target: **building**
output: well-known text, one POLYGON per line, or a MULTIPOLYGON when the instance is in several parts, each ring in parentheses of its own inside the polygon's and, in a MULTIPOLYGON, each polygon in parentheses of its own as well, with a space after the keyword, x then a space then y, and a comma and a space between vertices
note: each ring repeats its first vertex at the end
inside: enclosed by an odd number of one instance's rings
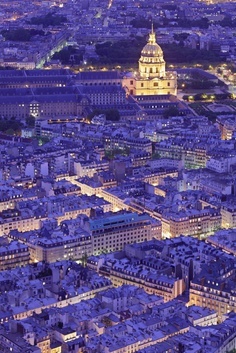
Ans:
POLYGON ((23 231, 23 232, 28 230, 39 229, 41 225, 41 219, 38 217, 34 216, 33 211, 29 209, 28 210, 20 211, 16 209, 10 209, 6 212, 2 211, 0 214, 0 232, 7 235, 12 229, 18 229, 19 231, 23 231))
POLYGON ((156 42, 156 37, 153 27, 149 37, 148 43, 144 47, 141 53, 141 56, 139 60, 139 68, 138 73, 134 73, 129 75, 123 79, 123 85, 126 89, 128 94, 136 96, 147 95, 177 95, 177 76, 175 72, 166 72, 166 64, 163 56, 163 52, 160 46, 156 42))
POLYGON ((236 207, 234 203, 229 203, 225 202, 227 203, 222 204, 221 210, 222 220, 222 227, 225 228, 235 228, 236 226, 236 207))
POLYGON ((31 353, 42 353, 41 349, 37 346, 33 346, 25 340, 23 339, 22 335, 18 333, 6 332, 5 330, 1 329, 0 334, 0 350, 2 353, 6 353, 10 352, 15 353, 26 353, 24 352, 31 353))
MULTIPOLYGON (((37 262, 44 261, 50 263, 60 260, 68 259, 79 260, 88 254, 88 255, 92 254, 92 244, 90 235, 89 235, 80 228, 73 229, 77 224, 73 220, 62 223, 61 227, 52 230, 45 236, 45 229, 34 231, 21 233, 16 230, 11 232, 9 236, 10 238, 17 239, 25 244, 29 250, 28 257, 30 252, 30 258, 31 262, 37 262), (69 222, 70 222, 72 226, 68 226, 69 222), (73 228, 73 223, 75 224, 73 228)), ((15 261, 15 266, 20 264, 15 261)))
POLYGON ((30 256, 28 246, 27 246, 16 241, 12 241, 12 242, 4 244, 1 244, 0 249, 0 271, 7 269, 13 268, 17 266, 23 266, 28 264, 30 259, 30 256))
POLYGON ((140 242, 154 238, 160 239, 161 235, 161 226, 160 222, 145 214, 139 214, 127 212, 103 214, 98 217, 89 219, 85 214, 77 217, 62 221, 59 227, 55 227, 52 222, 45 223, 45 227, 40 230, 21 232, 17 230, 12 230, 9 235, 9 238, 20 241, 26 245, 30 253, 30 258, 32 262, 44 261, 49 262, 66 259, 80 260, 87 256, 123 249, 126 244, 130 244, 134 242, 140 242))
MULTIPOLYGON (((62 308, 92 298, 101 290, 111 288, 111 283, 108 279, 98 275, 95 271, 87 270, 82 266, 72 261, 66 261, 62 261, 49 264, 42 262, 12 269, 0 272, 0 282, 1 288, 0 297, 1 301, 0 308, 0 320, 1 324, 12 319, 21 320, 33 315, 41 313, 43 309, 55 307, 62 308)), ((43 336, 48 340, 47 335, 42 335, 40 340, 40 336, 38 336, 39 341, 44 341, 43 336)), ((2 342, 0 335, 0 345, 2 342)), ((35 341, 31 341, 33 346, 35 341)), ((19 349, 16 353, 21 352, 19 349)), ((12 352, 10 350, 5 352, 12 352)))
POLYGON ((148 214, 126 213, 122 212, 103 216, 96 219, 91 219, 86 222, 85 228, 92 237, 93 251, 94 255, 104 252, 109 252, 123 249, 123 247, 127 244, 135 242, 140 242, 154 238, 161 239, 161 226, 160 222, 152 218, 148 214))
POLYGON ((218 173, 227 173, 231 171, 232 166, 236 164, 236 157, 232 151, 230 154, 230 156, 220 156, 220 155, 212 157, 208 160, 207 159, 206 167, 218 173))
POLYGON ((105 147, 106 149, 110 149, 121 148, 119 149, 127 148, 139 150, 143 152, 152 153, 152 144, 150 140, 146 138, 144 138, 136 137, 136 138, 123 135, 124 134, 117 134, 113 136, 111 136, 105 135, 103 139, 104 139, 105 147))
POLYGON ((232 255, 236 256, 236 232, 235 228, 231 227, 234 229, 223 229, 218 231, 214 234, 211 236, 207 238, 207 242, 229 254, 234 254, 232 255))
MULTIPOLYGON (((118 287, 124 284, 135 285, 138 287, 143 288, 147 293, 152 294, 158 295, 163 297, 165 302, 169 301, 175 298, 183 293, 185 289, 185 284, 183 278, 176 278, 171 274, 161 274, 161 270, 156 270, 152 267, 153 265, 153 261, 148 262, 148 258, 147 261, 143 260, 143 264, 139 263, 134 263, 132 266, 132 261, 129 262, 127 261, 106 262, 99 268, 99 273, 109 278, 114 286, 118 287)), ((163 273, 167 269, 163 267, 163 273)))
POLYGON ((98 86, 102 88, 102 86, 121 86, 122 77, 121 76, 119 72, 114 70, 115 71, 80 71, 77 75, 75 80, 76 84, 86 86, 98 86))
POLYGON ((201 210, 194 209, 185 211, 173 212, 167 212, 163 214, 161 219, 162 223, 162 237, 175 237, 181 235, 190 235, 198 237, 207 234, 212 233, 221 226, 221 215, 219 211, 213 208, 209 208, 201 210))
POLYGON ((235 117, 232 115, 228 116, 230 115, 223 116, 225 115, 220 115, 222 116, 218 116, 216 122, 219 129, 221 133, 221 139, 224 140, 231 140, 236 129, 236 124, 235 117))
POLYGON ((236 312, 235 277, 236 279, 235 263, 234 259, 222 254, 221 258, 215 259, 210 261, 206 264, 202 266, 202 269, 200 273, 194 277, 190 285, 190 290, 189 303, 192 305, 196 305, 209 308, 209 309, 214 310, 218 313, 220 319, 222 319, 224 315, 232 311, 236 312))
POLYGON ((94 85, 90 86, 80 86, 80 91, 89 98, 93 107, 110 106, 114 108, 117 107, 127 104, 125 91, 121 86, 115 85, 94 85))

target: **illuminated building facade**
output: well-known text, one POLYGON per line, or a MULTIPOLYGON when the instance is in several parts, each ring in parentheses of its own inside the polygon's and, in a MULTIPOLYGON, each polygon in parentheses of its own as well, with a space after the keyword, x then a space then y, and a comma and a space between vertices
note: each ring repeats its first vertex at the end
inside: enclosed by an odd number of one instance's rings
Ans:
POLYGON ((163 56, 163 52, 160 46, 156 42, 156 37, 152 27, 148 42, 144 47, 141 53, 141 56, 139 60, 139 68, 138 73, 131 74, 129 77, 125 77, 123 81, 123 85, 126 89, 128 94, 137 96, 144 95, 177 95, 177 77, 175 72, 170 72, 166 71, 166 64, 163 56))
POLYGON ((235 281, 235 275, 234 260, 225 258, 227 257, 223 257, 217 261, 213 260, 207 264, 203 266, 202 270, 192 281, 190 285, 190 290, 189 305, 196 305, 204 307, 208 307, 209 309, 214 310, 218 313, 220 319, 222 319, 223 315, 228 313, 232 311, 236 312, 236 308, 235 281))

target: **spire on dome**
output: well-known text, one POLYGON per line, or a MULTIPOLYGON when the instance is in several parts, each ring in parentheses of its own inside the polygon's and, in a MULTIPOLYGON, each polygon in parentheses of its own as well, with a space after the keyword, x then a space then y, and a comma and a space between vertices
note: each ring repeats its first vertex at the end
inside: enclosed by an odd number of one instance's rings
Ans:
POLYGON ((149 35, 149 44, 156 44, 156 38, 153 26, 153 22, 152 21, 151 32, 149 35))

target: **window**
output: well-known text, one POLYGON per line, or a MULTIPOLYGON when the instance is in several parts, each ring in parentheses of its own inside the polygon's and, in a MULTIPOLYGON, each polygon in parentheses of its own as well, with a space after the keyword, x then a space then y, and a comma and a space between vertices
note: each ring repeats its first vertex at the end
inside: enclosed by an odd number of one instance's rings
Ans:
POLYGON ((133 80, 130 80, 130 85, 133 85, 133 80))
POLYGON ((158 82, 154 82, 153 86, 156 87, 158 86, 158 82))
POLYGON ((167 86, 170 87, 170 82, 168 82, 167 86))

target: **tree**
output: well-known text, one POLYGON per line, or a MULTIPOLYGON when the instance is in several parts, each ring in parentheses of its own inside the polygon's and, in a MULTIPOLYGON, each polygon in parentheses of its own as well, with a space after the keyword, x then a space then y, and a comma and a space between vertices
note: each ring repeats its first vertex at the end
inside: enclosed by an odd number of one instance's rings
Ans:
POLYGON ((66 17, 62 15, 57 15, 54 13, 49 13, 44 16, 33 17, 29 22, 31 24, 39 25, 43 25, 43 27, 54 26, 58 26, 64 24, 66 21, 67 23, 67 17, 66 17))
POLYGON ((2 30, 1 33, 5 40, 14 41, 30 41, 31 38, 36 35, 44 35, 44 31, 40 30, 29 29, 25 29, 21 27, 17 29, 6 30, 2 30))
POLYGON ((52 58, 54 60, 60 60, 63 64, 67 64, 72 61, 71 58, 73 58, 75 63, 77 63, 77 64, 81 62, 83 58, 82 54, 77 51, 73 46, 69 46, 64 48, 60 51, 55 53, 52 58))
POLYGON ((93 112, 88 115, 88 120, 92 120, 94 116, 104 114, 106 116, 106 120, 113 121, 119 121, 120 119, 120 114, 118 110, 116 109, 95 109, 93 112))
POLYGON ((162 9, 164 9, 168 10, 173 11, 177 9, 177 5, 172 4, 174 5, 170 4, 164 4, 160 7, 162 7, 162 9))
POLYGON ((156 160, 161 158, 161 156, 158 152, 154 152, 152 155, 152 160, 156 160))
POLYGON ((15 131, 11 128, 10 128, 6 130, 6 134, 9 135, 14 135, 15 133, 15 131))
POLYGON ((109 109, 111 110, 107 110, 105 113, 106 117, 106 120, 113 121, 119 121, 120 119, 120 114, 118 110, 116 109, 109 109))
POLYGON ((140 53, 142 49, 146 43, 146 37, 138 38, 138 37, 131 40, 129 39, 125 40, 121 40, 113 43, 111 42, 107 42, 96 45, 96 52, 100 57, 100 62, 107 64, 108 63, 124 64, 125 63, 136 63, 140 57, 140 53))
POLYGON ((199 27, 200 28, 208 28, 209 26, 209 20, 206 18, 202 18, 198 20, 189 20, 185 18, 186 19, 179 19, 178 22, 179 26, 185 28, 199 27))
MULTIPOLYGON (((104 64, 112 64, 123 65, 129 63, 137 63, 140 57, 140 53, 147 41, 147 37, 146 36, 142 37, 137 37, 132 39, 122 40, 115 42, 110 42, 100 43, 96 45, 96 53, 100 56, 99 61, 104 64)), ((165 56, 165 60, 171 64, 176 63, 199 63, 203 64, 206 63, 209 67, 209 62, 214 63, 223 61, 220 54, 211 51, 188 48, 189 47, 183 47, 183 41, 186 36, 184 32, 180 38, 180 44, 174 43, 162 44, 162 48, 165 56)))
POLYGON ((175 33, 174 35, 174 39, 177 41, 181 41, 181 40, 183 41, 187 39, 189 35, 189 34, 184 32, 182 33, 178 33, 180 34, 175 33))
POLYGON ((26 118, 26 123, 28 127, 35 127, 35 117, 31 115, 27 117, 26 118))
MULTIPOLYGON (((130 24, 134 27, 137 28, 146 28, 150 29, 151 27, 151 23, 150 19, 147 19, 141 16, 136 18, 132 20, 131 20, 130 24)), ((159 24, 157 22, 153 22, 153 24, 154 28, 158 28, 159 24)))
POLYGON ((220 55, 214 52, 205 50, 194 49, 186 47, 182 47, 181 45, 174 43, 168 44, 170 43, 166 44, 163 44, 162 47, 165 57, 165 60, 170 63, 203 63, 208 62, 206 63, 212 62, 210 63, 221 62, 222 60, 220 56, 220 55))
POLYGON ((85 255, 84 253, 81 259, 81 262, 83 267, 86 267, 87 265, 88 256, 86 252, 85 255))
POLYGON ((102 323, 104 324, 106 328, 109 327, 113 326, 112 325, 112 322, 110 318, 108 316, 104 316, 102 319, 102 323))
POLYGON ((130 152, 130 148, 126 146, 123 148, 117 148, 113 149, 105 150, 105 157, 110 160, 112 160, 118 155, 129 156, 130 152))
POLYGON ((20 132, 22 127, 22 123, 20 121, 14 120, 8 120, 5 118, 0 118, 0 131, 8 134, 17 134, 17 136, 20 132))
POLYGON ((185 351, 185 349, 184 344, 183 344, 180 342, 179 341, 178 348, 178 353, 184 353, 185 351))
POLYGON ((58 326, 61 330, 63 327, 63 322, 59 321, 58 324, 58 326))

